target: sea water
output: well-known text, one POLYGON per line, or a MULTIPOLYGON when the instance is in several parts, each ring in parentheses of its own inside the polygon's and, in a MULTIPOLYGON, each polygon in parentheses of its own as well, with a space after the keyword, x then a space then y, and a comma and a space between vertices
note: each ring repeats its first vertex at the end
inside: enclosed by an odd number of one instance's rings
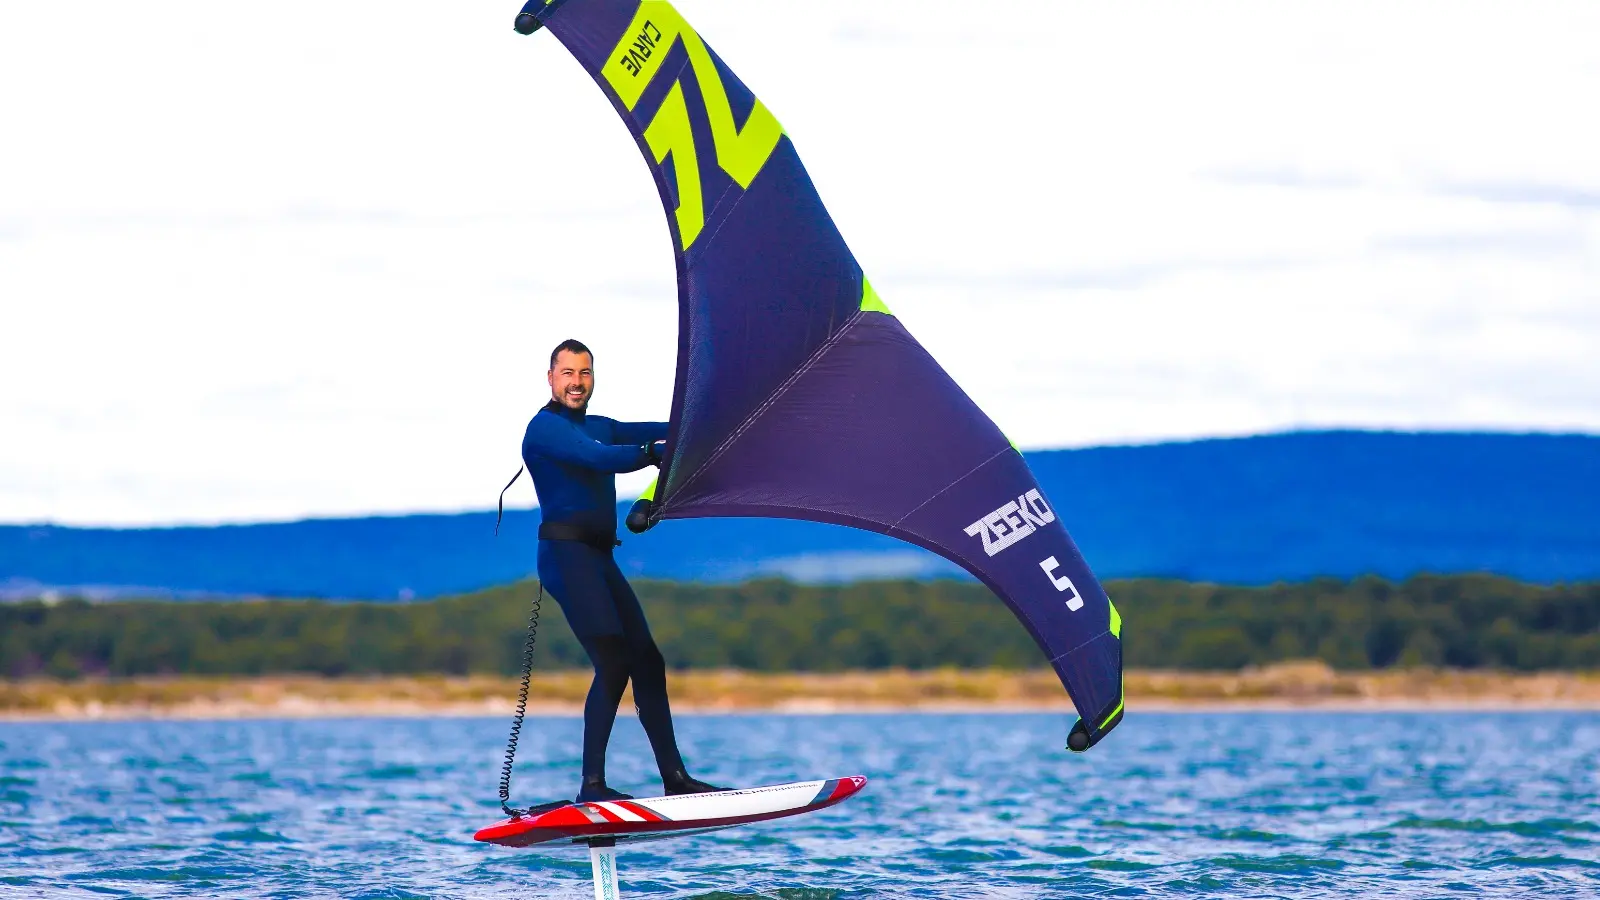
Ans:
MULTIPOLYGON (((1084 756, 1063 751, 1069 721, 1047 714, 730 715, 678 717, 679 734, 693 773, 716 783, 742 786, 862 773, 871 780, 864 792, 837 807, 807 816, 619 849, 623 896, 691 898, 1134 897, 1399 897, 1600 895, 1600 715, 1585 713, 1141 713, 1135 708, 1112 736, 1084 756)), ((495 796, 505 720, 439 719, 0 723, 0 897, 459 898, 590 897, 589 862, 582 847, 505 848, 472 842, 473 830, 501 818, 495 796)), ((574 718, 531 718, 518 760, 514 799, 526 805, 574 791, 581 724, 574 718)), ((635 721, 623 719, 608 765, 613 785, 647 794, 657 790, 647 748, 635 721)))

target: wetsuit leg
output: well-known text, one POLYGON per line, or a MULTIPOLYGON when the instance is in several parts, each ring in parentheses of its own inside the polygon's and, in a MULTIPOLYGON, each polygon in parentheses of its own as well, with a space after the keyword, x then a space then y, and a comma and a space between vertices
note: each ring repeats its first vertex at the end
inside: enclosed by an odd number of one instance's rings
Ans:
POLYGON ((545 590, 555 598, 595 668, 595 675, 584 708, 583 777, 599 776, 603 781, 605 753, 620 700, 629 679, 629 653, 605 572, 606 553, 576 542, 543 540, 539 542, 538 571, 545 590))
POLYGON ((610 562, 609 555, 587 545, 571 541, 541 540, 538 547, 537 570, 546 592, 556 599, 574 634, 580 638, 603 635, 622 635, 624 631, 614 603, 606 574, 606 564, 610 562))
POLYGON ((638 598, 611 556, 606 554, 604 574, 620 623, 629 658, 629 671, 632 678, 634 698, 640 721, 650 741, 659 770, 665 776, 683 769, 684 765, 676 741, 668 697, 664 659, 653 639, 638 598))
POLYGON ((582 756, 582 774, 586 780, 597 777, 603 781, 606 751, 621 699, 629 680, 629 652, 622 636, 603 635, 580 639, 594 667, 595 674, 584 708, 584 730, 582 756))

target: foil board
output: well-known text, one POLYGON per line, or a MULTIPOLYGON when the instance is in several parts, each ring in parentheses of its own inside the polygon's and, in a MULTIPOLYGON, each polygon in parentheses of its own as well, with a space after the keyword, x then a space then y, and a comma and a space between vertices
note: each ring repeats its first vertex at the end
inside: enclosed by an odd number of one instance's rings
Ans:
POLYGON ((557 841, 623 843, 686 835, 807 813, 833 806, 860 791, 868 781, 863 775, 766 786, 716 792, 614 801, 576 803, 532 810, 526 815, 503 820, 477 831, 474 840, 508 846, 521 847, 557 841))

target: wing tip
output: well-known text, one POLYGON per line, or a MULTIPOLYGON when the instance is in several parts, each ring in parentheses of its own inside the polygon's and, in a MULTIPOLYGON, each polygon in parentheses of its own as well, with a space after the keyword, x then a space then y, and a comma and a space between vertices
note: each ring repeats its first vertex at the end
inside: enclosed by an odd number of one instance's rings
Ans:
POLYGON ((1123 720, 1125 708, 1124 704, 1119 702, 1113 713, 1106 718, 1101 726, 1091 732, 1082 719, 1077 720, 1069 734, 1066 749, 1076 753, 1083 753, 1095 745, 1115 728, 1123 720))

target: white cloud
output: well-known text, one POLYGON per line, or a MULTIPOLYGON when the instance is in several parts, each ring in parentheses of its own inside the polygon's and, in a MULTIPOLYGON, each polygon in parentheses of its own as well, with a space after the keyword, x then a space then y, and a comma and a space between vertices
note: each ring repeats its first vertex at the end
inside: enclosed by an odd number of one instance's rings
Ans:
MULTIPOLYGON (((1600 430, 1600 145, 1589 108, 1600 93, 1600 12, 1584 4, 1096 5, 1081 3, 826 2, 806 9, 724 0, 680 0, 680 8, 784 122, 851 245, 889 305, 1019 444, 1042 447, 1239 433, 1312 425, 1600 430)), ((548 34, 522 39, 508 27, 516 4, 277 4, 269 10, 174 0, 111 16, 45 3, 7 10, 0 48, 0 275, 0 520, 141 523, 482 507, 513 468, 522 426, 541 398, 543 356, 558 339, 578 335, 598 348, 604 411, 628 419, 665 415, 675 354, 674 280, 664 220, 636 150, 598 91, 548 34)))

